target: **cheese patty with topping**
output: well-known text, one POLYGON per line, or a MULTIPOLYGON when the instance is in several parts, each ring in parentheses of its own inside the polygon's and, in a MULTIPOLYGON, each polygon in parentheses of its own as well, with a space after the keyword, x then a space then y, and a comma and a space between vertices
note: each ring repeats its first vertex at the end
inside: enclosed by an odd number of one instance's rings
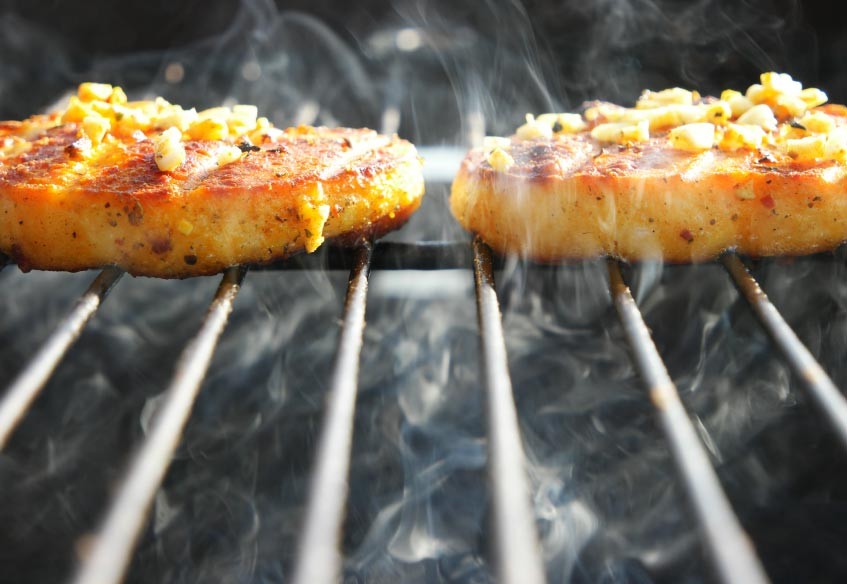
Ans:
POLYGON ((304 126, 280 130, 258 116, 255 106, 220 107, 198 112, 162 100, 130 102, 120 88, 102 84, 83 83, 64 111, 0 124, 0 251, 11 257, 22 269, 81 270, 114 264, 137 276, 180 277, 214 274, 234 264, 270 262, 303 251, 312 252, 326 239, 348 244, 381 235, 402 225, 420 204, 423 193, 422 163, 412 143, 365 129, 330 129, 304 126))
POLYGON ((743 93, 728 89, 717 99, 679 88, 644 92, 632 109, 602 102, 589 103, 581 114, 555 113, 532 116, 509 138, 487 137, 482 147, 468 153, 453 183, 450 205, 454 215, 465 228, 476 233, 500 253, 518 253, 540 262, 551 262, 608 255, 630 260, 657 259, 673 262, 705 261, 730 248, 753 256, 806 254, 830 249, 847 240, 847 107, 825 103, 828 97, 818 89, 806 88, 786 74, 766 73, 743 93))

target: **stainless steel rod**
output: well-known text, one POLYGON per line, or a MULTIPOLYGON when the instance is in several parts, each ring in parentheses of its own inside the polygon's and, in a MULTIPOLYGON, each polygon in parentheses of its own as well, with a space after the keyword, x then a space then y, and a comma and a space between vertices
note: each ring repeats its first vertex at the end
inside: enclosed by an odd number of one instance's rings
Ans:
POLYGON ((232 267, 225 273, 198 334, 185 348, 176 367, 176 371, 151 430, 135 455, 91 549, 73 580, 74 584, 117 584, 123 580, 138 538, 145 524, 152 501, 163 479, 177 447, 219 338, 226 324, 245 272, 244 268, 232 267))
POLYGON ((115 268, 107 268, 98 275, 67 316, 61 321, 57 327, 11 384, 0 402, 0 452, 4 449, 13 432, 65 354, 79 336, 86 324, 95 313, 112 288, 122 276, 123 272, 115 268))
POLYGON ((843 447, 847 449, 847 400, 795 333, 772 303, 737 255, 730 253, 721 257, 724 265, 732 277, 737 287, 748 303, 776 346, 781 351, 793 372, 798 376, 815 403, 831 427, 835 432, 843 447))
POLYGON ((488 465, 492 489, 495 549, 494 553, 497 564, 498 581, 502 584, 541 584, 545 582, 545 573, 534 518, 526 472, 526 466, 508 366, 505 342, 495 285, 491 249, 477 237, 473 242, 474 256, 474 270, 484 378, 487 394, 488 438, 489 442, 488 465))
POLYGON ((368 244, 358 249, 349 279, 340 336, 328 393, 325 418, 323 422, 307 504, 303 532, 297 557, 293 580, 294 584, 334 584, 339 581, 341 562, 339 543, 348 490, 348 479, 360 356, 363 336, 372 246, 368 244))
POLYGON ((641 314, 623 278, 617 260, 608 260, 611 294, 633 354, 637 369, 649 391, 649 396, 659 416, 661 426, 670 443, 670 450, 681 477, 721 581, 727 584, 761 584, 769 581, 750 540, 733 511, 694 427, 682 404, 675 386, 670 378, 641 314))

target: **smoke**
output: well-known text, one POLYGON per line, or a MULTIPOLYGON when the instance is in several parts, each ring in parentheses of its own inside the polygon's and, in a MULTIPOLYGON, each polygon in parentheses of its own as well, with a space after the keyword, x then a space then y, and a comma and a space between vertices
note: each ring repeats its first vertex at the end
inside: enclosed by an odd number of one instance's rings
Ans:
MULTIPOLYGON (((7 12, 0 17, 0 112, 23 118, 87 78, 125 85, 133 96, 160 94, 187 107, 234 101, 256 104, 279 125, 303 122, 391 127, 423 145, 467 145, 485 133, 508 133, 527 111, 574 108, 587 98, 633 99, 642 88, 682 84, 709 87, 746 86, 763 67, 803 71, 815 54, 796 4, 708 2, 683 3, 634 1, 588 3, 418 2, 362 11, 344 22, 301 12, 279 12, 267 2, 245 2, 217 35, 140 53, 93 57, 47 28, 7 12)), ((663 436, 631 361, 608 294, 605 265, 596 261, 543 269, 512 257, 497 275, 513 386, 528 458, 534 508, 550 582, 703 582, 709 579, 707 563, 663 436)), ((346 273, 318 271, 249 273, 130 570, 128 582, 284 582, 291 574, 341 312, 346 273)), ((484 410, 471 273, 466 270, 447 274, 374 272, 360 376, 348 508, 343 540, 345 582, 492 582, 484 410)), ((844 459, 720 267, 643 264, 625 274, 736 509, 775 581, 831 580, 842 573, 844 459)), ((171 281, 124 277, 58 370, 0 460, 0 582, 46 582, 67 579, 109 502, 133 446, 141 442, 182 347, 198 328, 217 279, 171 281)), ((842 255, 758 263, 755 274, 838 384, 847 384, 844 262, 842 255)), ((0 386, 6 386, 94 274, 20 273, 12 267, 0 273, 0 386)), ((394 238, 412 241, 465 238, 446 209, 447 184, 430 183, 424 209, 394 238)))

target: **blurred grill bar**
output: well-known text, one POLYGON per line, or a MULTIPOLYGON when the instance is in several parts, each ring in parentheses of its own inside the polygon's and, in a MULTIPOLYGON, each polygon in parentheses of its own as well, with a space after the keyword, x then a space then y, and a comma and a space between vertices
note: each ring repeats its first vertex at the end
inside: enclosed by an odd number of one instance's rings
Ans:
POLYGON ((111 506, 90 552, 73 581, 76 584, 115 584, 122 581, 138 538, 145 524, 149 509, 177 447, 219 338, 227 322, 246 270, 240 267, 228 268, 224 275, 198 334, 186 347, 177 365, 176 371, 148 436, 135 455, 118 493, 111 506))
MULTIPOLYGON (((493 272, 504 263, 477 237, 471 246, 464 242, 376 243, 353 249, 328 247, 324 252, 293 258, 261 269, 351 269, 342 326, 307 508, 294 580, 298 584, 328 584, 338 580, 341 563, 339 541, 346 501, 359 361, 365 322, 368 280, 371 269, 464 269, 473 264, 480 332, 482 369, 486 386, 489 447, 489 471, 493 503, 498 581, 507 584, 542 584, 546 579, 530 501, 523 449, 509 373, 502 325, 493 272)), ((137 452, 86 561, 74 579, 75 584, 114 584, 122 580, 154 497, 167 470, 246 271, 237 266, 226 271, 200 331, 184 351, 151 432, 137 452)), ((610 291, 641 376, 647 387, 722 583, 766 584, 767 577, 726 497, 705 450, 681 402, 616 261, 608 261, 610 291)), ((847 448, 847 402, 775 308, 740 259, 731 253, 721 260, 794 372, 800 377, 847 448)), ((0 449, 74 340, 123 274, 119 269, 109 268, 100 273, 80 300, 10 387, 0 404, 0 449)), ((9 260, 0 254, 0 268, 9 260)))
POLYGON ((95 313, 110 291, 124 273, 116 268, 107 268, 98 275, 84 294, 80 297, 71 311, 53 332, 9 387, 0 402, 0 452, 4 449, 12 433, 48 379, 70 347, 80 334, 86 324, 95 313))
POLYGON ((722 262, 731 275, 736 285, 771 338, 783 355, 794 373, 799 377, 816 404, 836 434, 843 447, 847 449, 847 401, 817 361, 803 344, 772 303, 737 255, 730 253, 722 256, 722 262))
MULTIPOLYGON (((370 268, 374 270, 421 270, 466 269, 473 259, 470 247, 464 242, 430 241, 415 243, 389 242, 378 242, 374 244, 370 268)), ((354 248, 336 247, 328 246, 312 254, 300 254, 276 263, 253 267, 254 270, 313 270, 317 269, 340 270, 354 270, 359 252, 354 248)))
POLYGON ((498 582, 505 584, 541 584, 546 580, 534 520, 525 468, 525 461, 507 361, 507 356, 499 306, 495 286, 491 249, 478 238, 473 241, 475 286, 482 354, 482 370, 487 393, 488 427, 488 464, 492 493, 495 528, 495 556, 498 566, 498 582))
POLYGON ((760 584, 769 581, 748 537, 734 513, 705 450, 697 436, 696 431, 681 402, 676 387, 671 380, 640 312, 624 280, 617 260, 608 260, 608 268, 611 294, 633 354, 636 366, 648 390, 650 398, 659 415, 661 425, 670 443, 671 452, 700 525, 720 579, 726 584, 760 584))
POLYGON ((349 277, 340 337, 327 398, 326 412, 318 445, 317 456, 305 514, 305 522, 296 564, 293 582, 297 584, 333 584, 339 581, 341 560, 339 542, 348 489, 348 479, 360 356, 363 338, 369 274, 373 247, 367 244, 355 250, 355 262, 349 277))

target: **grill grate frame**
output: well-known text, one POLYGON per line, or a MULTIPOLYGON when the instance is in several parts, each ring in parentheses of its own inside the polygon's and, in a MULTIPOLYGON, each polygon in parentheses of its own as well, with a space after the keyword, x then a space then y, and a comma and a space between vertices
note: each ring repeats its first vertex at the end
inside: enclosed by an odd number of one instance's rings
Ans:
MULTIPOLYGON (((263 269, 351 269, 342 326, 312 485, 295 573, 295 582, 335 582, 340 570, 339 540, 345 505, 353 417, 369 275, 372 269, 473 269, 482 349, 480 362, 488 397, 490 488, 493 494, 498 582, 544 583, 543 563, 533 524, 525 473, 507 472, 523 465, 523 454, 506 358, 505 344, 493 274, 504 262, 477 238, 470 245, 464 242, 378 243, 353 249, 330 248, 324 256, 300 256, 263 269), (328 498, 336 503, 328 509, 320 504, 328 498), (330 545, 312 545, 319 540, 330 545)), ((73 581, 77 584, 107 584, 121 581, 147 517, 152 499, 163 480, 247 268, 231 268, 224 276, 199 333, 185 349, 158 416, 171 421, 159 423, 134 457, 90 554, 73 581)), ((698 517, 716 574, 725 582, 768 582, 766 574, 732 510, 642 318, 616 260, 608 260, 609 287, 636 364, 662 422, 682 482, 698 517)), ((793 371, 797 373, 841 441, 845 444, 847 402, 766 296, 740 258, 730 252, 720 260, 793 371)), ((123 273, 109 269, 102 271, 17 379, 26 378, 28 400, 13 400, 7 389, 0 414, 14 401, 17 421, 24 415, 45 382, 123 273)), ((15 429, 12 423, 4 439, 15 429)))

